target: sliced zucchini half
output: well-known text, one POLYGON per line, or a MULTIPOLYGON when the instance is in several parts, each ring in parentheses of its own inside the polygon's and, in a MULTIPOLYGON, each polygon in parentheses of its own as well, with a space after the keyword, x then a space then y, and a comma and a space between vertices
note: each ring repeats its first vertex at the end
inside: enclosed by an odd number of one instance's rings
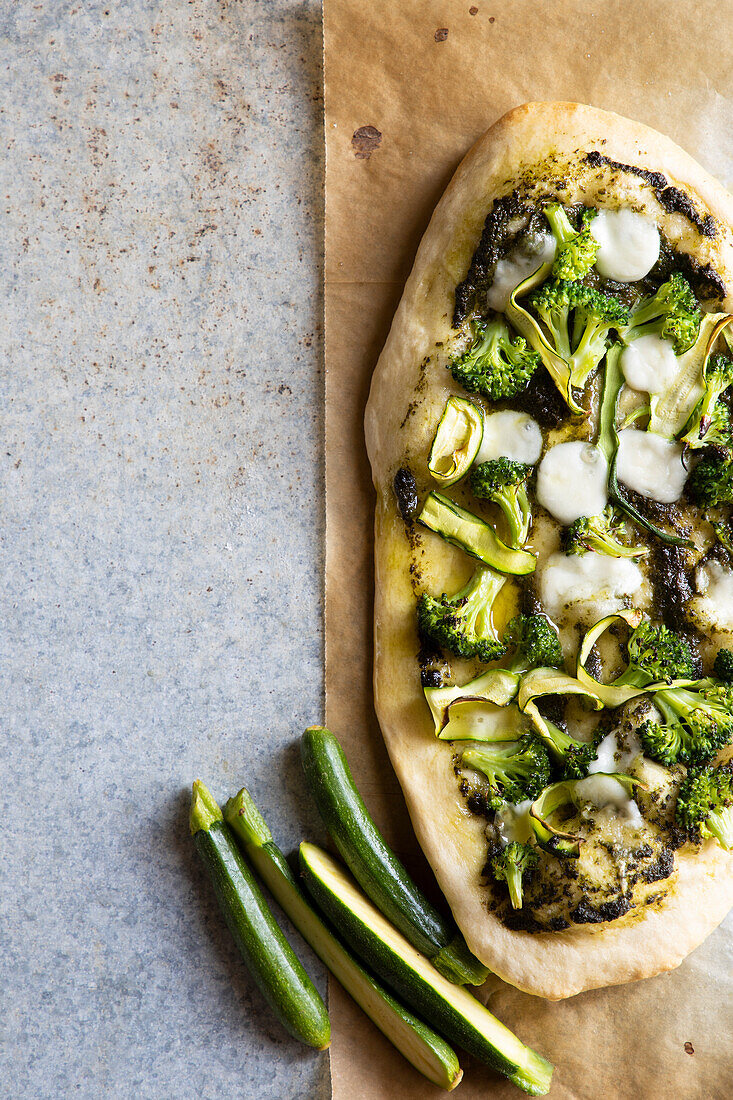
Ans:
POLYGON ((461 508, 443 494, 433 491, 428 496, 418 519, 425 526, 480 561, 505 574, 521 576, 534 572, 537 560, 534 555, 524 550, 511 548, 502 541, 491 526, 471 512, 461 508))
POLYGON ((447 401, 432 444, 428 462, 428 469, 434 480, 443 486, 448 486, 462 479, 473 464, 482 442, 484 426, 483 412, 481 408, 466 398, 452 396, 447 401))
POLYGON ((436 1086, 451 1092, 460 1082, 463 1074, 454 1051, 442 1038, 405 1008, 362 967, 325 924, 306 899, 294 878, 289 866, 248 791, 243 788, 224 808, 225 818, 253 867, 290 920, 332 973, 363 1011, 414 1067, 436 1086))
POLYGON ((326 853, 312 844, 302 843, 300 849, 301 868, 308 888, 319 906, 357 954, 404 1000, 448 1038, 507 1078, 529 1095, 546 1095, 550 1087, 553 1068, 545 1059, 523 1043, 464 988, 450 983, 386 919, 359 890, 347 871, 326 853))
POLYGON ((301 738, 301 757, 307 781, 321 816, 337 848, 362 888, 379 908, 404 934, 412 944, 433 960, 434 966, 451 981, 460 984, 481 985, 489 974, 488 969, 470 953, 454 922, 437 911, 414 882, 401 862, 385 842, 369 813, 356 787, 344 753, 336 737, 324 727, 309 727, 301 738))

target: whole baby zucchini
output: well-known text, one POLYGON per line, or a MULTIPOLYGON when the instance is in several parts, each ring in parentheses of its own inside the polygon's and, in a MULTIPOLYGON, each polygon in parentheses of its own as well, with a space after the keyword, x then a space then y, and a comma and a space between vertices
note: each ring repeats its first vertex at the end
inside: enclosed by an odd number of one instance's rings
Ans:
POLYGON ((405 1008, 370 975, 360 965, 313 909, 299 888, 281 851, 275 844, 269 829, 248 791, 243 788, 224 808, 225 817, 247 857, 276 900, 297 929, 349 994, 383 1033, 409 1061, 435 1085, 449 1091, 459 1084, 462 1074, 455 1052, 440 1036, 405 1008))
POLYGON ((307 781, 325 825, 340 853, 362 888, 386 917, 396 925, 413 945, 432 960, 434 966, 449 980, 458 984, 481 985, 488 975, 489 970, 472 955, 453 921, 442 916, 430 903, 416 885, 399 859, 386 844, 368 812, 354 782, 341 746, 332 733, 323 727, 309 727, 301 738, 301 755, 307 781))
POLYGON ((553 1069, 550 1063, 522 1042, 465 989, 446 980, 425 956, 419 952, 385 918, 360 891, 347 871, 325 852, 311 844, 303 843, 300 848, 301 867, 308 888, 319 907, 365 963, 420 1015, 450 1040, 494 1069, 530 1095, 546 1095, 549 1090, 553 1069))
POLYGON ((206 787, 198 779, 194 782, 190 818, 190 827, 195 846, 211 879, 222 912, 246 965, 273 1011, 292 1036, 322 1051, 330 1045, 330 1022, 324 1002, 275 921, 251 872, 244 861, 216 802, 206 787))

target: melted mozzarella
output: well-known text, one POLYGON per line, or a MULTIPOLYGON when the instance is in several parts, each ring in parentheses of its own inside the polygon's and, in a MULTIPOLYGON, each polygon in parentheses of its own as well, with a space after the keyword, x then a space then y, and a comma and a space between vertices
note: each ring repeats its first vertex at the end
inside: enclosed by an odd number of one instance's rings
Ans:
POLYGON ((589 552, 583 555, 566 555, 557 551, 549 556, 542 569, 540 580, 540 597, 545 611, 555 620, 562 621, 565 611, 575 603, 591 603, 596 620, 622 607, 626 597, 633 596, 643 584, 643 575, 638 565, 628 559, 614 558, 604 554, 589 552))
POLYGON ((626 381, 633 389, 655 394, 664 392, 674 379, 679 370, 678 360, 670 341, 653 335, 644 335, 633 341, 622 351, 620 363, 626 381))
POLYGON ((600 210, 590 224, 590 231, 600 245, 596 260, 596 268, 603 277, 622 282, 633 282, 646 276, 658 259, 660 250, 660 235, 656 224, 650 219, 629 209, 613 210, 600 210))
POLYGON ((497 263, 492 284, 487 295, 487 305, 498 312, 505 310, 512 292, 519 284, 543 264, 551 262, 555 253, 555 238, 549 234, 528 237, 512 252, 508 256, 497 263))
POLYGON ((696 571, 696 585, 699 595, 694 601, 696 611, 716 628, 725 631, 733 631, 733 573, 719 562, 712 559, 696 571))
POLYGON ((573 441, 559 444, 548 451, 540 464, 537 477, 537 500, 560 524, 569 525, 582 516, 595 515, 603 511, 607 502, 607 464, 603 455, 597 447, 581 441, 573 441))
POLYGON ((641 825, 642 819, 637 804, 628 794, 624 786, 609 775, 592 774, 576 783, 575 793, 582 799, 589 801, 599 808, 609 807, 618 811, 633 825, 641 825))
POLYGON ((525 413, 508 410, 485 415, 482 441, 475 459, 476 464, 505 456, 515 461, 532 464, 536 463, 540 456, 543 440, 540 428, 536 421, 525 413))
POLYGON ((589 775, 600 773, 626 772, 629 766, 637 759, 641 752, 641 748, 638 738, 634 737, 628 750, 622 749, 619 744, 616 732, 612 731, 599 744, 595 760, 590 763, 588 770, 589 775))
POLYGON ((532 836, 532 829, 529 816, 529 810, 533 801, 529 799, 516 804, 504 804, 497 813, 495 820, 499 834, 504 844, 508 844, 514 841, 525 844, 532 836))
POLYGON ((674 503, 681 495, 688 473, 682 461, 683 449, 681 445, 653 432, 629 428, 619 432, 619 446, 617 456, 617 475, 624 484, 645 497, 663 503, 674 503))

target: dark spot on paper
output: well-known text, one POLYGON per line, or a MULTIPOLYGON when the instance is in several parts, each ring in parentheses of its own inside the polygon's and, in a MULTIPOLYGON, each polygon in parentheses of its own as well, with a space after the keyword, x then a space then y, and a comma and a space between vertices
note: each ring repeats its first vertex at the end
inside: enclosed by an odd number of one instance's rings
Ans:
POLYGON ((691 1042, 687 1041, 684 1045, 685 1052, 689 1055, 694 1055, 695 1051, 693 1046, 691 1042))
POLYGON ((477 15, 479 10, 477 6, 472 6, 469 10, 469 14, 473 16, 477 15))
POLYGON ((378 149, 382 139, 382 133, 375 127, 371 125, 366 125, 357 129, 352 136, 351 143, 356 159, 369 159, 372 153, 378 149))
POLYGON ((442 42, 446 40, 448 36, 449 32, 449 28, 438 28, 435 32, 434 38, 436 43, 442 42))

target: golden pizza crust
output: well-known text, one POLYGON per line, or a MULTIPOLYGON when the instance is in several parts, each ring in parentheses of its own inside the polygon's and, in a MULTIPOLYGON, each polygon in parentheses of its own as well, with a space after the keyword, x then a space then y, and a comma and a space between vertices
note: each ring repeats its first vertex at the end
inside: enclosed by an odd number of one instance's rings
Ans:
POLYGON ((525 991, 557 1000, 591 988, 643 978, 677 966, 721 921, 733 904, 733 856, 710 842, 699 851, 676 852, 676 871, 665 901, 631 922, 575 926, 561 933, 512 932, 488 911, 481 873, 487 857, 483 821, 467 810, 452 768, 452 746, 436 740, 422 691, 416 659, 415 594, 410 569, 416 554, 423 570, 421 582, 450 591, 466 578, 463 554, 432 535, 428 554, 422 557, 424 542, 410 545, 391 489, 394 472, 407 459, 424 473, 433 432, 448 395, 457 391, 435 348, 451 338, 455 287, 465 276, 493 200, 540 176, 543 196, 555 195, 566 204, 580 201, 600 207, 627 204, 650 213, 674 246, 713 266, 726 283, 727 298, 717 306, 733 312, 733 198, 671 140, 642 125, 598 109, 571 103, 535 103, 518 107, 496 123, 466 155, 430 221, 374 375, 366 416, 366 436, 376 492, 375 704, 381 727, 419 840, 471 950, 501 978, 525 991), (611 160, 659 172, 690 196, 699 212, 715 218, 716 236, 704 238, 682 215, 662 210, 651 187, 634 175, 588 165, 583 157, 593 149, 611 160))

